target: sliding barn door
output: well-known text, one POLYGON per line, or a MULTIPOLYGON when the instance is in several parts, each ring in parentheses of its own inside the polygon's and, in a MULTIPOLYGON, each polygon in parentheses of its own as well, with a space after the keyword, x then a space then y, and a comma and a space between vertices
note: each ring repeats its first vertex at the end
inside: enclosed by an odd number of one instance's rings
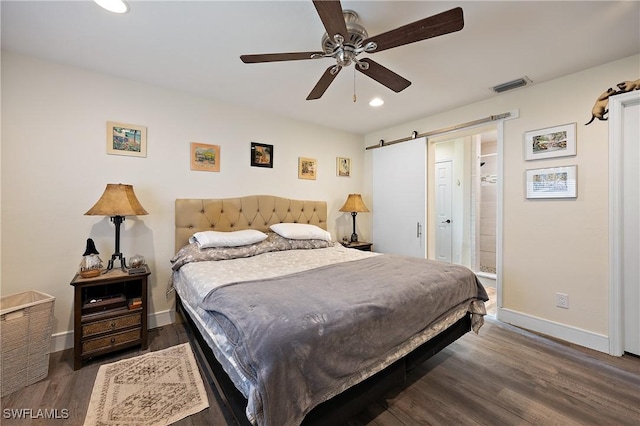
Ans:
POLYGON ((422 258, 426 258, 426 169, 427 145, 426 138, 417 139, 373 150, 373 240, 374 250, 378 252, 398 254, 422 258))

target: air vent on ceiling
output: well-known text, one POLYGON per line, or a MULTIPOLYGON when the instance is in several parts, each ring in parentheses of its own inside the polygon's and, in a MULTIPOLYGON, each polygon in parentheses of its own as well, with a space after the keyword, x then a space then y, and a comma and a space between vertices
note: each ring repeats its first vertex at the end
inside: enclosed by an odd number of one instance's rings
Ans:
POLYGON ((497 93, 500 93, 517 88, 522 87, 532 82, 526 75, 524 77, 494 86, 492 90, 497 93))

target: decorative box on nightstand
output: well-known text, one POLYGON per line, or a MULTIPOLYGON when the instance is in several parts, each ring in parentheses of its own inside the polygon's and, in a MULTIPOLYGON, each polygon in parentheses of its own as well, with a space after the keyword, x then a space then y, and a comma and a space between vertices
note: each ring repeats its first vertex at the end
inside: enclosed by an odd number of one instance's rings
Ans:
POLYGON ((84 361, 95 356, 103 355, 122 349, 140 345, 143 350, 147 349, 147 312, 148 308, 147 293, 149 270, 145 264, 146 272, 133 275, 119 269, 114 269, 97 277, 83 278, 78 273, 70 283, 74 288, 74 370, 79 369, 84 361))
POLYGON ((359 241, 360 242, 343 242, 341 243, 344 247, 349 248, 351 248, 363 251, 372 251, 372 243, 359 241))

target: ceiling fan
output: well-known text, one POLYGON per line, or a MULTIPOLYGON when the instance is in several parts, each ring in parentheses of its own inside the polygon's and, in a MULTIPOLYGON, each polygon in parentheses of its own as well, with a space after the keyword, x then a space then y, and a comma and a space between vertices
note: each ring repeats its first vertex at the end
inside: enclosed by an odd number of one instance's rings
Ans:
POLYGON ((340 71, 353 63, 357 70, 397 93, 407 88, 411 82, 369 58, 357 58, 362 53, 374 53, 461 30, 464 25, 462 8, 458 7, 397 28, 370 38, 366 30, 357 23, 358 15, 350 10, 343 10, 339 0, 314 0, 313 3, 326 30, 322 40, 322 51, 263 54, 241 55, 241 60, 245 63, 255 63, 330 58, 334 58, 337 63, 327 68, 318 82, 307 97, 307 100, 320 99, 340 71))

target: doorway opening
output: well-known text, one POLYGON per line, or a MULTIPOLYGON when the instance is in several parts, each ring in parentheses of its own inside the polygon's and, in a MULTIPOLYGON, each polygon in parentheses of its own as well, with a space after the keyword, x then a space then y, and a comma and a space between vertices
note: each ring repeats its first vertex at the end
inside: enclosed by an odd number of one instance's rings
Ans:
POLYGON ((429 250, 432 258, 466 266, 475 272, 486 287, 496 288, 497 258, 497 213, 499 168, 498 163, 498 132, 496 124, 470 129, 429 139, 429 147, 430 169, 428 190, 429 208, 428 220, 430 233, 429 250))

